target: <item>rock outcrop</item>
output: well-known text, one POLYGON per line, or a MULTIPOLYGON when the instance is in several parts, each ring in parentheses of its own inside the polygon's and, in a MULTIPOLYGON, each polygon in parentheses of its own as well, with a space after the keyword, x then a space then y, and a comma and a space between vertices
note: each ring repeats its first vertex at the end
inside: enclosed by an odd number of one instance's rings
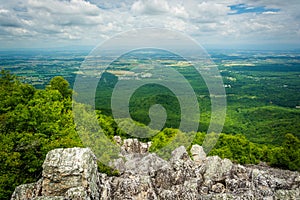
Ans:
POLYGON ((207 157, 201 146, 195 144, 191 150, 192 158, 190 158, 186 150, 183 146, 174 150, 170 161, 165 161, 153 153, 147 153, 151 144, 145 143, 141 143, 133 139, 118 142, 122 147, 122 158, 113 161, 112 163, 120 172, 119 176, 110 177, 97 171, 96 158, 89 148, 54 149, 48 153, 44 163, 42 177, 39 181, 35 183, 18 186, 12 196, 11 200, 57 200, 70 199, 79 200, 132 199, 136 200, 151 199, 187 199, 191 200, 228 199, 262 199, 266 200, 281 199, 299 199, 300 195, 300 177, 299 172, 295 172, 270 168, 265 166, 257 166, 253 165, 245 166, 234 164, 229 159, 222 159, 217 156, 207 157))
POLYGON ((65 199, 63 198, 72 199, 100 199, 99 184, 99 174, 97 168, 96 157, 89 148, 70 148, 68 149, 57 149, 50 151, 47 155, 43 165, 43 170, 42 177, 36 184, 26 184, 17 187, 11 199, 23 200, 28 199, 43 199, 47 197, 49 199, 65 199))

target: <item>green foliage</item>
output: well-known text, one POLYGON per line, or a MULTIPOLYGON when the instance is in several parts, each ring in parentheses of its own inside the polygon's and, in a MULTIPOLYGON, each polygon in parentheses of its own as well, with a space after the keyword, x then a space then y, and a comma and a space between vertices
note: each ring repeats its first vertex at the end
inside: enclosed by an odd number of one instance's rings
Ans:
POLYGON ((252 154, 252 151, 255 147, 250 144, 253 144, 248 141, 245 136, 239 134, 237 135, 231 135, 221 134, 215 146, 209 154, 210 155, 217 155, 221 157, 222 158, 227 158, 242 164, 253 163, 257 163, 260 161, 256 159, 256 156, 252 154))
POLYGON ((153 105, 158 104, 164 107, 166 111, 167 117, 164 127, 173 128, 178 128, 180 124, 180 115, 181 117, 180 106, 178 100, 175 96, 170 90, 163 86, 155 84, 147 84, 137 89, 132 96, 130 100, 129 110, 131 114, 133 120, 146 124, 150 124, 149 110, 153 105))
POLYGON ((50 82, 50 86, 49 84, 48 89, 53 90, 58 90, 60 93, 64 98, 71 97, 72 93, 72 89, 71 91, 70 86, 67 80, 66 81, 63 77, 59 76, 55 76, 57 77, 52 78, 50 82))
POLYGON ((283 146, 275 148, 270 155, 271 159, 270 160, 271 167, 272 166, 293 170, 300 170, 300 140, 296 137, 291 134, 286 134, 283 146))
POLYGON ((188 148, 192 142, 193 136, 196 134, 192 132, 190 133, 184 133, 177 129, 169 128, 165 128, 165 129, 158 133, 158 134, 151 138, 152 144, 149 151, 157 153, 157 154, 161 157, 165 159, 169 159, 171 156, 172 151, 181 146, 183 146, 186 148, 188 148))
POLYGON ((8 112, 14 110, 17 105, 22 104, 26 104, 33 95, 35 91, 34 87, 30 85, 26 84, 22 84, 18 81, 17 81, 15 76, 10 74, 8 71, 3 70, 1 71, 0 86, 0 114, 3 114, 8 112))
POLYGON ((165 128, 164 130, 160 132, 155 136, 151 139, 152 143, 151 148, 150 146, 150 151, 155 151, 161 149, 171 142, 172 138, 173 140, 178 130, 170 128, 165 128))
POLYGON ((118 77, 110 73, 106 72, 104 72, 101 77, 98 84, 95 96, 95 106, 97 110, 101 110, 105 115, 112 115, 112 110, 111 112, 110 105, 111 101, 110 101, 113 90, 115 86, 118 81, 118 77))
MULTIPOLYGON (((251 141, 256 143, 267 144, 282 145, 285 137, 285 134, 290 133, 299 138, 300 136, 299 132, 300 128, 300 110, 293 108, 286 108, 273 105, 266 106, 255 106, 248 108, 244 108, 240 107, 235 109, 229 107, 227 112, 227 116, 225 124, 223 131, 227 133, 237 134, 240 133, 244 135, 251 141)), ((236 101, 236 107, 238 107, 238 103, 236 101)))
MULTIPOLYGON (((269 72, 256 71, 251 68, 244 68, 238 69, 238 73, 229 72, 227 67, 223 67, 224 84, 232 86, 226 89, 227 97, 227 114, 223 132, 227 134, 244 134, 251 142, 263 144, 282 145, 285 134, 290 133, 299 138, 300 120, 300 109, 295 108, 299 103, 299 95, 296 91, 299 86, 299 78, 295 73, 289 72, 284 73, 280 72, 269 72), (281 88, 286 84, 290 86, 287 88, 281 88), (292 82, 286 82, 292 78, 292 82), (280 96, 279 100, 275 96, 280 96)), ((154 84, 149 84, 141 87, 135 91, 130 100, 129 109, 132 119, 146 125, 150 122, 149 113, 150 107, 155 104, 160 104, 166 109, 167 115, 167 120, 163 127, 178 128, 181 120, 180 106, 178 100, 172 92, 162 86, 154 84)), ((199 132, 206 132, 209 126, 211 115, 209 94, 204 81, 200 79, 192 69, 188 67, 184 67, 176 69, 187 78, 196 93, 199 103, 200 115, 199 132)), ((103 114, 111 116, 110 98, 114 87, 119 78, 109 73, 105 73, 100 81, 96 93, 96 108, 100 110, 103 114)))
POLYGON ((98 170, 100 173, 104 173, 108 175, 109 176, 119 176, 119 171, 112 168, 106 165, 101 162, 97 162, 98 168, 98 170))
POLYGON ((83 104, 74 102, 73 107, 74 108, 73 113, 75 117, 76 128, 77 132, 80 136, 82 142, 84 146, 91 147, 98 160, 107 165, 108 165, 111 160, 118 157, 118 146, 113 142, 112 137, 114 132, 114 128, 110 126, 112 123, 108 122, 109 125, 105 124, 106 127, 99 126, 99 119, 96 118, 96 114, 90 105, 83 104))
POLYGON ((119 127, 118 126, 114 119, 110 116, 104 115, 101 111, 97 110, 96 113, 98 120, 99 124, 103 130, 107 137, 108 137, 111 139, 113 139, 113 136, 117 135, 124 139, 130 137, 129 135, 119 127))
POLYGON ((193 140, 192 145, 195 144, 203 145, 202 144, 205 138, 206 134, 202 132, 197 132, 195 135, 195 136, 193 140))
MULTIPOLYGON (((285 140, 282 146, 266 145, 258 144, 250 142, 245 136, 240 134, 234 135, 224 134, 220 134, 216 144, 213 148, 208 154, 209 156, 216 155, 220 156, 222 158, 227 158, 237 163, 244 164, 257 164, 262 161, 266 162, 272 166, 292 170, 300 170, 300 143, 299 139, 291 134, 287 134, 285 137, 285 140)), ((180 145, 185 144, 183 139, 185 134, 175 129, 167 128, 160 132, 152 138, 152 145, 150 151, 158 153, 161 156, 165 158, 169 158, 169 153, 173 150, 180 145), (175 142, 171 143, 174 139, 176 135, 180 135, 177 137, 182 139, 177 143, 175 142), (168 149, 164 149, 167 145, 168 149)), ((207 143, 210 140, 206 140, 206 134, 201 132, 197 132, 194 136, 194 138, 191 144, 196 144, 203 145, 205 139, 207 143)), ((186 149, 190 150, 191 145, 186 149)))
MULTIPOLYGON (((46 153, 54 148, 67 147, 82 146, 79 138, 75 130, 75 126, 73 120, 71 107, 72 103, 66 94, 70 95, 70 93, 62 93, 58 90, 37 90, 29 85, 21 83, 12 75, 2 70, 0 81, 0 164, 0 169, 1 173, 0 178, 0 199, 8 199, 16 186, 21 184, 35 181, 41 177, 42 166, 46 153)), ((63 91, 70 91, 66 87, 65 80, 53 78, 61 81, 65 87, 63 91)))

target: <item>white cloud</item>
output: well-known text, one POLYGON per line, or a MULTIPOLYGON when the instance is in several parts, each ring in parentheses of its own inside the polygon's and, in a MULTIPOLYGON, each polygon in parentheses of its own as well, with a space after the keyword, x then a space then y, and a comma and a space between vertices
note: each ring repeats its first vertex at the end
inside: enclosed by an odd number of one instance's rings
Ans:
POLYGON ((88 1, 80 0, 25 0, 21 1, 15 0, 8 1, 0 0, 0 41, 3 47, 23 45, 31 46, 64 45, 76 43, 84 45, 89 44, 94 45, 112 36, 117 33, 135 28, 150 27, 164 27, 181 31, 186 33, 198 40, 201 43, 210 43, 227 44, 234 41, 236 43, 251 43, 255 44, 266 43, 275 43, 279 41, 289 43, 299 44, 300 23, 300 0, 285 1, 277 0, 216 0, 212 1, 196 0, 174 0, 170 1, 162 0, 117 0, 113 1, 109 0, 92 0, 88 1), (251 8, 264 7, 271 10, 260 13, 249 13, 230 15, 227 13, 233 13, 229 5, 245 4, 245 8, 251 8), (272 10, 273 9, 279 9, 279 12, 272 10))
POLYGON ((171 14, 172 12, 174 16, 181 18, 187 19, 189 16, 189 14, 188 13, 182 5, 176 5, 178 6, 174 6, 171 10, 171 14))
POLYGON ((205 16, 206 18, 211 17, 209 18, 213 18, 221 16, 226 16, 227 14, 230 10, 228 6, 224 4, 212 2, 203 2, 197 5, 197 12, 198 12, 200 16, 205 16))
POLYGON ((156 15, 168 12, 169 10, 169 6, 167 1, 163 0, 139 0, 135 2, 134 2, 131 8, 132 12, 136 14, 137 14, 156 15))
POLYGON ((75 14, 91 16, 96 16, 100 13, 98 7, 86 1, 78 0, 63 1, 55 0, 48 1, 32 0, 28 0, 28 7, 33 9, 36 10, 43 10, 49 12, 49 13, 66 15, 71 14, 75 14))

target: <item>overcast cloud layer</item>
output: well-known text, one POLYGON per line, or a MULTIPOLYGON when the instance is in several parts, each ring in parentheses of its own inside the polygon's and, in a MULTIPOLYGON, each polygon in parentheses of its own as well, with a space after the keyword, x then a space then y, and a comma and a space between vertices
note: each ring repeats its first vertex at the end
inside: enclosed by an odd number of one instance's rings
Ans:
POLYGON ((151 27, 156 27, 172 29, 188 34, 206 47, 221 48, 263 48, 267 49, 296 48, 300 45, 300 0, 294 0, 285 1, 279 0, 216 0, 212 1, 194 0, 173 0, 169 1, 163 0, 127 0, 123 1, 99 0, 91 0, 87 1, 79 0, 0 0, 0 43, 2 48, 45 47, 58 47, 74 45, 95 45, 118 33, 136 28, 151 27))

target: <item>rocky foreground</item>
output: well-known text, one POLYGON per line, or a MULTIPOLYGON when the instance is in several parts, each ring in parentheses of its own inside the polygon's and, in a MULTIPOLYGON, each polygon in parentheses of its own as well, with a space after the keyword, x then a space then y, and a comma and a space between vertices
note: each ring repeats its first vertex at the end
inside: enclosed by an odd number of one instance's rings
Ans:
MULTIPOLYGON (((147 153, 150 144, 141 143, 136 140, 128 139, 122 145, 122 153, 123 159, 114 160, 113 164, 120 172, 120 176, 114 177, 110 177, 97 171, 96 157, 90 149, 84 148, 57 149, 50 151, 47 155, 43 165, 43 169, 42 178, 35 183, 21 185, 16 188, 12 196, 11 200, 25 200, 29 199, 40 200, 58 200, 71 199, 78 200, 119 199, 121 200, 166 199, 194 200, 223 199, 221 200, 232 199, 236 200, 241 199, 262 199, 267 200, 280 199, 284 200, 291 199, 300 199, 300 173, 270 168, 265 166, 244 166, 237 164, 233 164, 229 159, 222 159, 217 156, 207 157, 201 146, 195 145, 191 148, 192 160, 189 156, 185 148, 181 147, 174 150, 172 154, 172 158, 168 161, 163 160, 155 154, 151 153, 147 153)), ((121 143, 117 137, 117 142, 121 143)))

